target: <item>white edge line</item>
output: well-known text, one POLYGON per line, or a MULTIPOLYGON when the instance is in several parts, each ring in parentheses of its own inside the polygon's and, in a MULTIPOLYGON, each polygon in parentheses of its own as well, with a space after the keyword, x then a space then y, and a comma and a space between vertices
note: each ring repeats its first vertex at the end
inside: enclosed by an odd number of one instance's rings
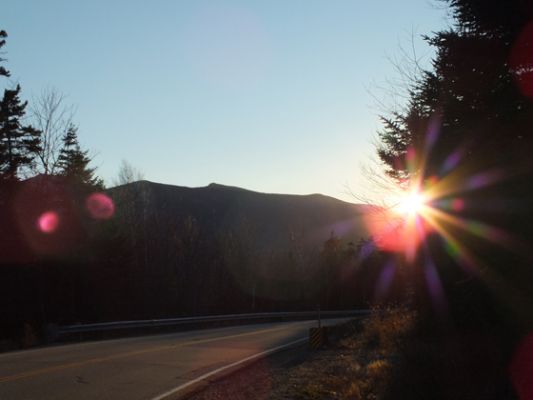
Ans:
POLYGON ((151 399, 152 400, 162 400, 169 396, 178 392, 190 386, 203 380, 219 373, 225 370, 239 365, 246 362, 260 357, 265 356, 280 350, 294 345, 301 342, 308 340, 308 338, 306 337, 294 341, 253 355, 232 363, 216 369, 174 388, 151 399))

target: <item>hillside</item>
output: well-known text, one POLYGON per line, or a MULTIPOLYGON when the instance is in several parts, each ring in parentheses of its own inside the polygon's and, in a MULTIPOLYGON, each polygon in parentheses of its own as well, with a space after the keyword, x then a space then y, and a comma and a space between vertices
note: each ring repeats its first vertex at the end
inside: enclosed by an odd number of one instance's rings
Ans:
POLYGON ((321 245, 333 233, 349 241, 356 241, 366 233, 361 217, 369 206, 353 204, 319 194, 303 195, 267 194, 213 183, 205 187, 191 188, 142 181, 110 189, 109 193, 117 205, 117 217, 122 220, 133 217, 132 211, 138 221, 145 219, 149 235, 169 234, 180 229, 180 224, 192 217, 203 231, 211 233, 237 232, 246 229, 252 236, 258 247, 264 250, 286 247, 288 243, 296 238, 305 246, 321 245))
MULTIPOLYGON (((134 285, 135 295, 143 299, 136 308, 140 316, 149 316, 155 308, 162 314, 197 314, 285 309, 304 309, 316 306, 318 292, 323 290, 320 253, 325 242, 333 235, 339 238, 344 249, 338 248, 339 254, 352 249, 352 255, 346 266, 344 282, 340 282, 340 271, 328 271, 328 294, 334 287, 347 286, 353 269, 355 243, 365 234, 362 218, 368 206, 347 203, 324 195, 292 195, 259 193, 239 188, 214 184, 198 188, 189 188, 142 181, 110 189, 109 194, 115 200, 117 211, 115 221, 122 237, 127 237, 127 243, 123 264, 130 265, 129 272, 139 276, 134 285), (157 293, 158 297, 150 297, 150 293, 157 293)), ((355 301, 356 295, 337 296, 329 308, 348 307, 348 297, 355 301)))

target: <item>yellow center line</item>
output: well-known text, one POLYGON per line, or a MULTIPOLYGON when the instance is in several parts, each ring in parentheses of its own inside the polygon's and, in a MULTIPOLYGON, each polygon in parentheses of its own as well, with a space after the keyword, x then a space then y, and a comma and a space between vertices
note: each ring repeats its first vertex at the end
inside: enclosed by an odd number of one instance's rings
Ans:
POLYGON ((190 345, 205 343, 222 340, 277 331, 291 328, 291 326, 287 327, 265 329, 257 331, 231 335, 221 337, 193 340, 173 345, 158 346, 153 348, 128 352, 105 357, 101 357, 89 359, 82 361, 69 363, 20 373, 6 376, 0 377, 0 383, 6 382, 10 382, 43 374, 53 372, 69 369, 91 364, 95 364, 134 356, 153 352, 157 352, 165 350, 169 350, 190 345))

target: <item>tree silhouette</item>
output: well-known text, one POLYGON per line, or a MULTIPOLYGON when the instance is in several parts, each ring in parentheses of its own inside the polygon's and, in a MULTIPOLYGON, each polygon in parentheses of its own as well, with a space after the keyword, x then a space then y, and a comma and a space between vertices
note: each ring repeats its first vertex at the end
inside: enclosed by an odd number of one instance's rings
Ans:
POLYGON ((89 166, 91 159, 88 155, 88 151, 81 150, 77 135, 77 126, 71 125, 62 139, 63 145, 60 151, 58 161, 59 173, 73 183, 77 183, 97 188, 103 188, 103 181, 94 174, 96 168, 90 168, 89 166))
POLYGON ((31 167, 36 154, 40 147, 40 132, 31 126, 23 125, 22 121, 25 115, 26 102, 21 102, 19 95, 21 90, 19 84, 14 90, 4 89, 4 95, 0 103, 0 174, 3 179, 17 179, 22 169, 31 167))
MULTIPOLYGON (((0 178, 3 180, 12 180, 17 179, 19 174, 23 169, 31 167, 36 154, 40 148, 40 138, 41 132, 29 125, 24 125, 23 122, 26 112, 27 102, 22 102, 19 96, 21 89, 19 84, 15 89, 5 89, 3 97, 0 103, 0 178)), ((5 45, 7 34, 4 30, 0 30, 0 49, 5 45)), ((11 73, 2 66, 0 66, 0 76, 9 77, 11 73)), ((6 59, 0 58, 0 63, 6 59)))
MULTIPOLYGON (((4 39, 8 36, 7 34, 4 30, 0 30, 0 49, 6 44, 6 40, 4 39)), ((0 66, 0 76, 2 76, 9 77, 10 75, 9 71, 2 66, 0 66)), ((5 61, 5 59, 0 57, 0 62, 5 61)))
MULTIPOLYGON (((378 154, 388 174, 401 183, 410 180, 420 181, 422 188, 433 187, 438 195, 427 205, 440 215, 446 215, 446 221, 441 220, 438 233, 428 235, 415 260, 410 279, 417 284, 417 300, 425 324, 421 332, 432 332, 433 340, 445 331, 432 303, 436 292, 430 281, 443 284, 447 308, 445 319, 453 320, 454 338, 467 348, 467 331, 479 338, 481 343, 498 343, 484 348, 482 357, 466 351, 455 368, 463 374, 468 375, 468 363, 477 358, 481 365, 476 373, 480 382, 452 386, 445 370, 435 365, 430 369, 425 367, 443 386, 450 388, 448 398, 474 398, 469 393, 479 395, 486 382, 493 382, 493 388, 486 398, 504 398, 501 393, 508 389, 508 374, 500 368, 507 363, 520 333, 531 331, 533 320, 531 315, 533 278, 529 252, 521 248, 521 243, 530 243, 533 238, 533 213, 530 205, 533 200, 531 153, 533 149, 533 90, 533 28, 530 24, 533 14, 532 2, 517 0, 446 0, 455 22, 451 28, 433 34, 425 39, 437 50, 431 68, 422 72, 408 90, 408 101, 403 110, 383 116, 384 128, 379 132, 380 142, 378 154), (435 275, 431 273, 431 263, 435 263, 435 275), (449 206, 457 199, 459 206, 449 206)), ((420 388, 421 398, 431 398, 436 386, 424 388, 421 375, 414 375, 413 382, 402 381, 400 385, 420 388)), ((401 398, 398 392, 389 398, 401 398)))
POLYGON ((41 137, 41 147, 37 154, 36 163, 36 172, 46 175, 55 175, 57 171, 57 165, 59 154, 62 144, 62 138, 70 128, 72 124, 74 109, 72 106, 65 104, 66 96, 59 91, 53 88, 47 88, 41 92, 38 96, 33 98, 31 104, 29 113, 33 125, 42 132, 41 137))
POLYGON ((532 15, 531 6, 520 0, 501 2, 497 1, 449 0, 452 14, 455 18, 455 28, 439 32, 425 39, 437 49, 432 70, 425 70, 409 90, 409 100, 405 110, 383 117, 384 127, 379 134, 381 142, 377 152, 390 175, 401 180, 420 172, 406 160, 410 149, 417 154, 427 153, 428 136, 432 130, 438 130, 438 138, 427 160, 422 173, 427 177, 438 174, 452 152, 460 148, 463 153, 462 164, 471 171, 479 171, 498 164, 518 168, 532 144, 533 138, 528 132, 533 120, 532 104, 516 84, 517 70, 512 66, 509 58, 520 34, 532 15))
POLYGON ((116 186, 126 185, 127 184, 142 180, 144 179, 144 174, 140 170, 136 168, 132 165, 126 160, 122 160, 119 169, 117 176, 113 181, 113 185, 116 186))

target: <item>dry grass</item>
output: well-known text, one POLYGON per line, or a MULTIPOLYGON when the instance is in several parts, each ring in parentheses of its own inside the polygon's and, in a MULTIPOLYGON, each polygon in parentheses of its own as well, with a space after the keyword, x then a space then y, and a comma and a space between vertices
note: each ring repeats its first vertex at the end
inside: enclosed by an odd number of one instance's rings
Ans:
POLYGON ((358 323, 348 323, 333 331, 335 336, 324 349, 311 352, 294 351, 294 355, 281 353, 248 368, 194 396, 195 400, 249 399, 264 400, 310 399, 397 400, 403 399, 416 400, 471 400, 475 399, 492 400, 513 400, 517 399, 506 379, 506 366, 501 348, 495 338, 485 332, 477 331, 458 331, 435 336, 420 330, 418 317, 412 310, 397 308, 375 309, 370 317, 358 323))
MULTIPOLYGON (((415 322, 414 312, 401 308, 388 308, 386 309, 375 309, 370 317, 361 322, 345 324, 334 331, 327 346, 321 350, 302 354, 303 358, 299 361, 292 363, 288 361, 291 357, 287 356, 286 362, 273 362, 273 360, 264 360, 249 368, 210 387, 194 396, 195 400, 241 399, 270 400, 294 400, 361 399, 369 400, 382 398, 397 365, 396 354, 401 351, 404 339, 409 333, 415 322)), ((285 357, 281 354, 275 357, 285 357)))
POLYGON ((329 349, 319 352, 315 358, 291 371, 292 380, 300 385, 293 385, 286 398, 305 399, 380 399, 391 376, 391 372, 395 362, 396 355, 401 349, 404 340, 413 328, 415 321, 416 314, 403 308, 374 309, 371 317, 364 321, 359 332, 351 332, 343 338, 332 344, 329 349))

